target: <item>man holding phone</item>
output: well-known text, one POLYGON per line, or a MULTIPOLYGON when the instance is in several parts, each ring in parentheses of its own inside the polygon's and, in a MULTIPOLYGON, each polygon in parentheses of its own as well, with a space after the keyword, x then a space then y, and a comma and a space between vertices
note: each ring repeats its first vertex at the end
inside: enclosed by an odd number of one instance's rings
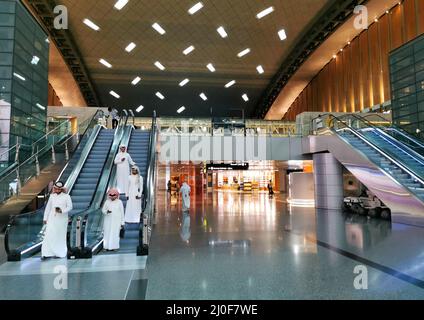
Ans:
POLYGON ((73 206, 71 198, 65 191, 63 182, 57 181, 53 188, 53 193, 51 194, 44 213, 44 225, 46 225, 45 234, 42 246, 42 260, 49 258, 67 258, 67 245, 66 241, 68 221, 68 213, 72 210, 73 206))

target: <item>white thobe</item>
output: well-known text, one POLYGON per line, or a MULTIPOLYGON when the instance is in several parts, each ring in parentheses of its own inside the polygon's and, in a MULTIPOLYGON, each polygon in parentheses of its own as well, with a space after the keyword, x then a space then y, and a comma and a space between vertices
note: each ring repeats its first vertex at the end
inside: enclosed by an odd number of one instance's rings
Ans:
POLYGON ((142 200, 141 198, 143 193, 143 177, 139 175, 130 175, 128 182, 128 193, 125 195, 129 198, 126 205, 125 218, 125 223, 140 223, 140 219, 142 208, 142 200), (137 199, 138 196, 140 199, 137 199))
POLYGON ((190 207, 190 195, 191 189, 189 185, 185 183, 181 186, 180 192, 182 195, 182 210, 185 211, 189 211, 190 207))
POLYGON ((132 159, 130 155, 126 152, 125 153, 119 152, 116 157, 115 159, 115 163, 117 167, 117 173, 116 171, 117 179, 117 188, 120 192, 122 194, 127 194, 128 190, 127 191, 128 185, 128 181, 130 173, 130 166, 134 165, 135 163, 132 159), (122 159, 126 159, 123 162, 122 159))
POLYGON ((122 201, 118 199, 114 201, 107 199, 103 207, 102 211, 105 216, 104 221, 104 243, 103 245, 106 250, 115 250, 119 249, 120 245, 120 232, 121 226, 125 225, 124 208, 122 201), (108 213, 109 210, 112 213, 108 213))
POLYGON ((183 241, 187 241, 190 239, 191 235, 190 224, 191 226, 191 218, 189 213, 184 213, 183 215, 183 219, 181 228, 180 235, 183 241))
POLYGON ((67 236, 68 214, 73 208, 71 197, 67 194, 63 193, 59 194, 54 193, 51 194, 44 213, 44 219, 47 223, 44 239, 42 245, 42 257, 54 257, 63 258, 67 257, 67 236), (55 208, 60 208, 63 213, 57 213, 55 208))

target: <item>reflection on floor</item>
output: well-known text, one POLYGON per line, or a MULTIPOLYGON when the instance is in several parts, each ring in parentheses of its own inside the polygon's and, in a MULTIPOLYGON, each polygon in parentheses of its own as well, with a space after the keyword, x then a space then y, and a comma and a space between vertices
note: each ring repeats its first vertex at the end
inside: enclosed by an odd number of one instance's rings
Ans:
MULTIPOLYGON (((345 216, 338 212, 315 212, 314 208, 288 206, 283 195, 276 195, 272 198, 265 194, 246 194, 217 192, 206 196, 193 196, 190 214, 182 214, 180 201, 168 199, 165 193, 159 193, 156 220, 148 259, 130 254, 96 256, 93 260, 52 260, 42 263, 37 257, 16 263, 6 263, 0 266, 0 300, 13 299, 242 299, 424 299, 424 229, 353 216, 345 216), (368 290, 355 290, 355 268, 361 264, 368 271, 368 290), (67 271, 67 290, 57 290, 57 280, 65 266, 67 271)), ((364 284, 362 277, 358 284, 364 284)))
POLYGON ((21 262, 7 263, 0 266, 0 300, 121 300, 144 299, 147 282, 144 272, 147 257, 138 257, 134 254, 120 254, 108 256, 97 256, 90 260, 72 260, 60 259, 41 262, 39 258, 27 259, 21 262))
MULTIPOLYGON (((151 253, 147 265, 147 276, 149 280, 146 299, 411 299, 424 299, 424 263, 424 229, 393 224, 389 222, 351 216, 347 217, 338 212, 315 212, 315 209, 287 206, 282 195, 277 195, 272 199, 264 194, 253 195, 218 192, 205 197, 199 196, 195 199, 189 216, 181 213, 180 204, 163 196, 167 200, 158 202, 157 223, 153 231, 151 253), (359 265, 365 265, 368 271, 368 290, 356 290, 354 284, 356 275, 353 270, 359 265)), ((362 278, 356 281, 364 285, 362 278)))

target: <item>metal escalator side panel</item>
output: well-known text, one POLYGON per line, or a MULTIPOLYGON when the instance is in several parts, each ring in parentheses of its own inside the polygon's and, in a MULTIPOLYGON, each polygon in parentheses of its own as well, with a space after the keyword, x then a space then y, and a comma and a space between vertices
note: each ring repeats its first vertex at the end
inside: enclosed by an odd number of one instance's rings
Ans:
POLYGON ((355 148, 345 139, 335 133, 330 136, 309 136, 304 142, 304 151, 309 150, 305 153, 314 153, 329 152, 341 163, 362 183, 392 210, 392 221, 401 223, 424 226, 424 203, 387 172, 374 163, 363 153, 355 148))

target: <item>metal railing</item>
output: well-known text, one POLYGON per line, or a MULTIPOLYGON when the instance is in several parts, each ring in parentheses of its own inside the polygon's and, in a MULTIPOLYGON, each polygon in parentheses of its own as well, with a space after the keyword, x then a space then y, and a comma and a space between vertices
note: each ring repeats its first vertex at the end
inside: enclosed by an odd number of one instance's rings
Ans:
POLYGON ((100 247, 101 241, 103 217, 103 213, 101 212, 102 204, 111 181, 115 178, 113 177, 114 167, 114 159, 127 129, 128 113, 126 113, 119 126, 116 131, 115 136, 108 155, 103 166, 102 175, 99 181, 95 192, 88 209, 80 212, 73 217, 69 224, 68 246, 72 256, 78 258, 91 258, 95 250, 100 247))
MULTIPOLYGON (((365 143, 366 145, 370 147, 401 169, 405 173, 412 177, 416 181, 423 185, 424 185, 424 179, 411 170, 403 163, 374 143, 372 142, 361 132, 359 130, 352 127, 350 122, 342 119, 352 115, 339 117, 333 116, 335 115, 330 115, 329 129, 334 131, 338 133, 342 131, 348 131, 365 143)), ((370 159, 364 154, 365 157, 375 164, 392 179, 410 191, 415 197, 419 199, 419 197, 416 191, 413 187, 404 186, 401 182, 393 178, 392 174, 381 167, 380 163, 375 162, 374 160, 370 159)), ((350 145, 350 144, 344 137, 340 137, 345 141, 350 145)), ((356 151, 362 154, 362 151, 358 150, 356 151)))
POLYGON ((152 226, 153 224, 156 206, 156 201, 155 197, 156 191, 156 169, 157 153, 156 148, 158 137, 157 122, 156 111, 154 111, 152 122, 151 132, 149 146, 149 163, 146 182, 146 187, 145 208, 143 212, 141 226, 140 224, 139 239, 139 244, 137 250, 137 255, 141 256, 148 255, 152 226))
MULTIPOLYGON (((39 251, 44 237, 45 228, 42 223, 44 211, 44 207, 39 210, 23 214, 11 216, 6 230, 4 242, 9 261, 19 261, 24 256, 29 256, 39 251)), ((98 122, 98 117, 101 111, 99 109, 94 116, 82 124, 79 129, 84 131, 81 139, 78 138, 78 142, 72 152, 74 152, 80 148, 82 141, 86 139, 91 140, 86 136, 96 134, 90 131, 98 122)), ((61 178, 69 163, 68 163, 59 176, 59 180, 61 178)), ((67 183, 68 187, 72 188, 71 184, 67 183)), ((46 153, 44 157, 48 157, 46 153)), ((74 168, 78 170, 77 166, 74 168)), ((62 144, 66 143, 65 140, 62 144)))

